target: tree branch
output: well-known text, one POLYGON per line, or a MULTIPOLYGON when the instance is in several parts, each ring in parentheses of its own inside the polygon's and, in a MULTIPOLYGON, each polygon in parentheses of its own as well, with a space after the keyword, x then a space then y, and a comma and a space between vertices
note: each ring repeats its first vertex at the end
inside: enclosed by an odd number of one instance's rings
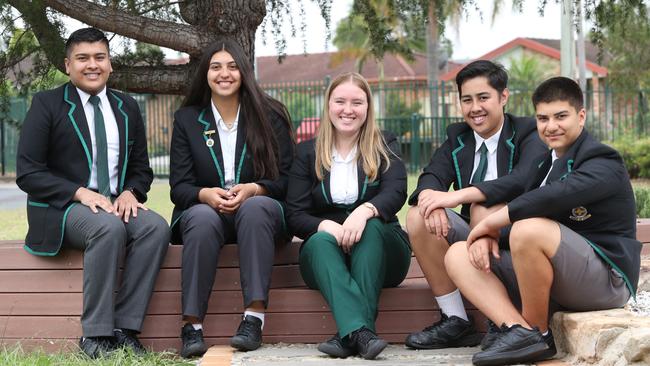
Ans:
POLYGON ((65 57, 65 52, 64 48, 65 44, 64 40, 60 37, 60 29, 47 18, 46 9, 41 0, 33 0, 31 3, 23 0, 8 0, 7 2, 21 13, 25 21, 30 24, 31 28, 48 60, 58 69, 65 73, 64 59, 65 57))
POLYGON ((112 65, 114 70, 108 82, 109 87, 136 93, 175 94, 185 94, 188 82, 192 77, 195 69, 196 63, 189 63, 189 64, 170 66, 132 66, 128 67, 116 65, 112 65))
MULTIPOLYGON (((208 41, 195 26, 134 15, 125 11, 83 0, 42 0, 44 4, 66 15, 103 30, 117 33, 126 37, 188 53, 192 56, 197 57, 201 55, 202 47, 208 41)), ((12 2, 24 2, 24 0, 8 0, 12 2)))

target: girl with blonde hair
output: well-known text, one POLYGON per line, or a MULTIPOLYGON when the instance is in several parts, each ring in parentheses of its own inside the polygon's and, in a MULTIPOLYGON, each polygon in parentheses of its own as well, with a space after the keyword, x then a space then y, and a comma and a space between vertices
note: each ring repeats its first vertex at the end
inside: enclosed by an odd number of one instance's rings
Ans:
POLYGON ((388 344, 375 333, 378 300, 382 287, 395 287, 405 278, 410 262, 411 253, 406 234, 400 227, 396 214, 404 204, 407 190, 405 166, 398 156, 399 146, 395 136, 380 131, 374 118, 372 95, 367 81, 358 73, 346 73, 336 77, 327 90, 324 110, 316 139, 300 143, 291 169, 287 196, 288 222, 294 234, 304 240, 299 259, 302 276, 309 287, 320 290, 329 305, 338 328, 336 335, 317 347, 320 351, 334 357, 347 357, 357 353, 366 359, 374 359, 388 344))

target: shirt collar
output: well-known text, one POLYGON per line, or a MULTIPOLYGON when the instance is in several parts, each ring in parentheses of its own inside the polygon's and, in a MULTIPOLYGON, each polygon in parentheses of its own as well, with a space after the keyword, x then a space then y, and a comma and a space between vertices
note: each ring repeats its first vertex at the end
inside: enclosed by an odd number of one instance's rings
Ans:
POLYGON ((218 127, 225 131, 233 131, 237 129, 238 123, 241 104, 238 105, 237 114, 235 118, 235 120, 231 129, 228 129, 216 106, 212 100, 211 102, 211 106, 212 110, 216 123, 218 127))
MULTIPOLYGON (((82 103, 82 105, 85 105, 88 101, 92 95, 82 90, 77 87, 75 87, 82 103)), ((106 88, 105 86, 101 91, 96 94, 102 101, 106 99, 107 95, 106 88)))
POLYGON ((558 158, 558 157, 555 150, 553 149, 551 150, 551 154, 552 160, 551 165, 553 165, 553 164, 558 158))
POLYGON ((357 145, 355 144, 353 148, 349 153, 346 158, 342 158, 340 154, 338 152, 335 147, 332 147, 332 159, 334 162, 341 163, 348 163, 356 159, 357 151, 357 145))
POLYGON ((478 150, 484 141, 489 153, 494 153, 497 149, 500 136, 504 124, 502 124, 498 131, 493 135, 487 139, 484 139, 474 131, 474 137, 476 142, 475 149, 475 154, 478 150))

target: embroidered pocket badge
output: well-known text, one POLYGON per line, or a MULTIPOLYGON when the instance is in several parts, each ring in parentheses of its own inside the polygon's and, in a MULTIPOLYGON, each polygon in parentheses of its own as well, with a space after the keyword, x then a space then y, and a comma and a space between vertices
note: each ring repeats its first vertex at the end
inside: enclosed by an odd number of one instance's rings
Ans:
POLYGON ((589 214, 587 210, 584 206, 580 206, 572 209, 570 219, 576 221, 584 221, 590 218, 592 214, 589 214))

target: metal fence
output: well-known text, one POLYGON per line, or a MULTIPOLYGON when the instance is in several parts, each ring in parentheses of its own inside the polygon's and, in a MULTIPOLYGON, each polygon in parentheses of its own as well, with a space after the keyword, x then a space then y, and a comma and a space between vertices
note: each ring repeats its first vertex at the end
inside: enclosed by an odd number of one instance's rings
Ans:
MULTIPOLYGON (((411 173, 415 173, 428 162, 434 149, 444 141, 446 127, 451 123, 463 121, 455 85, 447 83, 429 85, 425 82, 412 81, 408 82, 388 82, 372 84, 374 110, 380 127, 396 134, 401 143, 402 155, 411 173)), ((618 92, 608 89, 586 91, 587 129, 600 140, 611 141, 623 137, 643 138, 649 135, 650 113, 648 109, 650 98, 648 91, 618 92)), ((138 102, 145 122, 151 164, 157 177, 166 177, 169 173, 169 151, 173 121, 173 114, 183 100, 179 96, 149 95, 133 95, 138 102)), ((289 110, 297 139, 301 141, 313 136, 320 120, 324 102, 324 95, 330 79, 318 81, 263 85, 266 92, 283 102, 289 110)), ((19 127, 29 106, 29 98, 13 98, 10 104, 8 113, 0 113, 0 176, 15 176, 15 164, 19 127)), ((506 110, 516 115, 533 115, 533 108, 530 101, 531 90, 510 90, 510 96, 506 110)))

